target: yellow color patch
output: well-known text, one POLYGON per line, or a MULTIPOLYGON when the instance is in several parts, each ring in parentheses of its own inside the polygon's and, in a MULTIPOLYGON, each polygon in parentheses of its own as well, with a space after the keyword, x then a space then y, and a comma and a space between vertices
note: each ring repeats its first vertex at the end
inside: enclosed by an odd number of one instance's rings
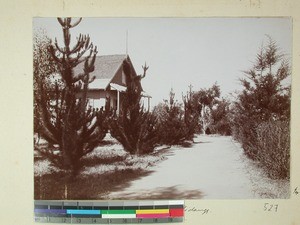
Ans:
POLYGON ((162 214, 169 213, 169 209, 147 209, 143 210, 136 210, 136 214, 162 214))

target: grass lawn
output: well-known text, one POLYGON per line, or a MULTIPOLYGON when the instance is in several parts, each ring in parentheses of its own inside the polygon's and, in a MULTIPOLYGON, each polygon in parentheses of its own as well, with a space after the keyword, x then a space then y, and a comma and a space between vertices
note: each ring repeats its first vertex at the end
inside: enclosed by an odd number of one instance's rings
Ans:
POLYGON ((34 197, 37 201, 41 199, 47 200, 76 199, 88 200, 91 199, 95 200, 97 199, 101 199, 101 195, 102 195, 110 191, 114 191, 118 190, 127 186, 131 180, 134 180, 147 175, 152 172, 143 170, 123 169, 125 170, 116 170, 109 173, 105 173, 97 175, 94 174, 90 175, 79 176, 72 180, 67 179, 67 175, 63 172, 56 172, 52 174, 46 174, 42 176, 35 177, 34 184, 34 197))
POLYGON ((105 143, 99 146, 92 152, 81 159, 82 163, 84 166, 78 176, 72 179, 63 171, 52 166, 48 160, 40 157, 35 157, 34 168, 34 198, 37 200, 56 200, 73 199, 90 200, 103 199, 107 193, 125 188, 130 185, 130 181, 132 181, 147 175, 151 173, 151 167, 165 158, 165 153, 169 150, 167 149, 156 151, 150 155, 140 156, 131 156, 123 150, 123 147, 117 142, 110 137, 105 143))

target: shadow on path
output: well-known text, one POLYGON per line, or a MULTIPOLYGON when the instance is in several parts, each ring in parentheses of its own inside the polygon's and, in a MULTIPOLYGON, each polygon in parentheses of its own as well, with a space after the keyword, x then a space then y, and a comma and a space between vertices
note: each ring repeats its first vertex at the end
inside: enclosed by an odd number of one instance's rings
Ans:
POLYGON ((129 200, 136 199, 140 200, 151 199, 199 199, 203 197, 203 195, 201 191, 194 189, 196 190, 183 190, 179 188, 179 185, 175 186, 167 187, 159 187, 155 189, 147 190, 142 190, 135 192, 129 192, 123 193, 121 192, 117 193, 107 196, 105 196, 105 198, 112 199, 122 199, 129 200))

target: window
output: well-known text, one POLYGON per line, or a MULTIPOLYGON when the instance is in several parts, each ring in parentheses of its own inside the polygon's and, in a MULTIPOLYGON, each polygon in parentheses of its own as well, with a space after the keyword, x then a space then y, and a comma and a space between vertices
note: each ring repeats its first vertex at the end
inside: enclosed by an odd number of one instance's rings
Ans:
POLYGON ((126 84, 126 78, 124 72, 122 70, 122 84, 126 84))

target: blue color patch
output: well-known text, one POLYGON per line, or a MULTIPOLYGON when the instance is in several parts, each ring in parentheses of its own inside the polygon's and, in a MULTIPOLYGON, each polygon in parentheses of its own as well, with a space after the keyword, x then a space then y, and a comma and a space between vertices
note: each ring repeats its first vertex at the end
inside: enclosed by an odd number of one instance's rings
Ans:
POLYGON ((101 210, 81 210, 69 209, 71 210, 67 210, 67 214, 80 215, 99 215, 101 214, 101 210))

